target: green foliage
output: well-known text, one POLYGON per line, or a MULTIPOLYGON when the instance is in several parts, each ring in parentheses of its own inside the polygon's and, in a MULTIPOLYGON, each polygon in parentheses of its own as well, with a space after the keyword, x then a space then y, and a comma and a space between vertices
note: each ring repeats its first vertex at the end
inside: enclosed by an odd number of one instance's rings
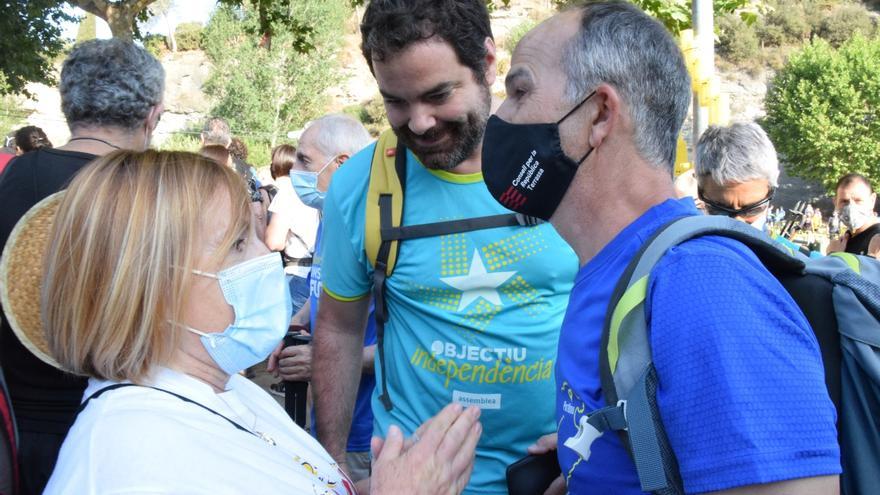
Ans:
POLYGON ((828 16, 824 18, 820 25, 818 32, 819 36, 827 40, 835 47, 839 46, 849 39, 857 32, 869 37, 874 31, 874 24, 867 11, 862 5, 843 5, 828 16))
POLYGON ((96 29, 96 17, 92 14, 87 13, 80 23, 78 29, 76 37, 76 44, 89 40, 97 38, 96 29))
MULTIPOLYGON (((250 23, 244 28, 248 34, 259 37, 262 43, 271 45, 273 38, 280 33, 288 36, 285 41, 297 52, 302 54, 311 52, 315 47, 314 41, 315 29, 313 24, 317 19, 304 18, 295 14, 302 4, 302 0, 219 0, 219 4, 239 12, 247 10, 256 15, 256 22, 250 23)), ((330 3, 339 3, 344 0, 326 0, 330 3)))
POLYGON ((869 39, 858 34, 836 50, 825 41, 817 39, 792 56, 773 81, 766 98, 767 117, 762 124, 788 165, 788 171, 793 175, 821 182, 831 192, 837 180, 844 173, 857 172, 870 177, 880 177, 880 63, 880 38, 869 39))
POLYGON ((175 28, 175 36, 177 43, 178 50, 183 51, 199 50, 202 46, 203 31, 204 30, 201 24, 197 22, 181 23, 175 28))
MULTIPOLYGON (((692 0, 630 0, 635 4, 666 26, 675 36, 681 31, 692 27, 692 0)), ((753 24, 757 18, 757 3, 752 0, 712 0, 713 10, 716 19, 726 14, 736 12, 741 19, 748 24, 753 24)), ((573 5, 583 4, 583 0, 552 0, 558 9, 563 9, 573 5)))
MULTIPOLYGON (((248 148, 249 152, 247 161, 255 168, 259 169, 271 165, 271 151, 273 147, 269 141, 265 139, 245 136, 241 138, 248 148)), ((285 139, 280 141, 275 145, 284 144, 292 144, 290 140, 285 139)))
POLYGON ((52 61, 64 48, 60 25, 65 22, 74 22, 76 18, 64 12, 61 0, 29 0, 21 1, 4 2, 0 22, 0 73, 5 82, 0 89, 0 94, 25 93, 25 85, 30 82, 50 84, 54 83, 52 61))
POLYGON ((804 2, 793 0, 779 0, 770 4, 770 9, 758 25, 758 33, 764 46, 780 46, 788 44, 799 43, 808 38, 812 30, 808 22, 804 8, 804 2))
MULTIPOLYGON (((509 8, 511 0, 486 0, 486 5, 489 12, 502 8, 509 8)), ((366 0, 349 0, 351 7, 358 7, 364 5, 366 2, 366 0)))
POLYGON ((503 41, 502 47, 512 53, 516 46, 525 34, 536 26, 537 22, 530 19, 526 19, 511 29, 503 41))
POLYGON ((211 114, 227 118, 235 134, 245 137, 259 137, 274 145, 290 131, 300 128, 307 122, 325 113, 327 101, 326 90, 339 81, 337 53, 344 34, 343 29, 345 21, 351 13, 346 0, 300 0, 290 14, 302 22, 312 22, 314 47, 308 55, 299 52, 296 34, 277 30, 269 47, 263 42, 264 38, 250 33, 259 28, 259 16, 251 7, 235 8, 219 6, 204 33, 204 50, 215 67, 205 86, 205 90, 216 102, 211 114))
POLYGON ((143 45, 146 50, 158 59, 167 52, 168 48, 165 35, 153 34, 144 38, 143 45))
POLYGON ((200 139, 198 131, 193 131, 189 132, 184 132, 174 133, 169 136, 156 147, 160 150, 187 151, 197 153, 200 147, 200 139))
MULTIPOLYGON (((191 130, 174 133, 167 137, 161 144, 156 147, 160 150, 166 150, 185 151, 198 153, 200 146, 200 142, 199 131, 195 129, 189 129, 191 130)), ((239 136, 248 148, 248 162, 256 168, 261 168, 270 164, 271 160, 271 151, 272 147, 268 141, 264 139, 245 136, 239 136)), ((284 144, 290 141, 284 140, 284 144)))
MULTIPOLYGON (((9 93, 8 85, 1 73, 0 76, 0 138, 3 138, 12 131, 26 125, 26 121, 28 113, 22 109, 22 103, 21 98, 9 93)), ((2 141, 0 141, 0 146, 2 146, 2 141)))
POLYGON ((344 108, 342 112, 352 116, 360 121, 373 136, 378 136, 381 132, 389 127, 383 100, 377 97, 369 100, 361 105, 352 105, 344 108))
POLYGON ((718 54, 735 63, 742 63, 754 60, 760 56, 760 46, 755 26, 749 25, 737 15, 728 14, 718 19, 717 24, 719 34, 716 49, 718 54))

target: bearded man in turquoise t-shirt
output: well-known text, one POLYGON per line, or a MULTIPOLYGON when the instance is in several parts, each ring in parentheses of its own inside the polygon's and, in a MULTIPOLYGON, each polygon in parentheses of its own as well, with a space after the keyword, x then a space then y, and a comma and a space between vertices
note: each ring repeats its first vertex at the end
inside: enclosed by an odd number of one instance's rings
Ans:
MULTIPOLYGON (((483 430, 466 493, 506 494, 505 468, 527 453, 528 445, 556 428, 553 417, 554 371, 558 333, 577 263, 574 254, 549 224, 502 227, 402 241, 394 272, 386 282, 388 320, 384 327, 384 367, 378 358, 373 406, 376 434, 382 436, 395 424, 409 434, 448 403, 480 407, 483 430), (390 398, 390 408, 378 398, 384 393, 390 398)), ((484 0, 411 1, 372 0, 362 20, 363 50, 383 96, 388 119, 400 143, 406 146, 406 186, 402 225, 414 225, 511 213, 493 200, 482 180, 480 146, 491 103, 490 85, 495 81, 495 49, 484 0)), ((359 351, 373 283, 373 266, 365 252, 366 194, 375 144, 349 159, 333 178, 324 206, 323 290, 314 341, 314 379, 318 437, 337 461, 344 461, 344 446, 358 375, 351 358, 359 351)))

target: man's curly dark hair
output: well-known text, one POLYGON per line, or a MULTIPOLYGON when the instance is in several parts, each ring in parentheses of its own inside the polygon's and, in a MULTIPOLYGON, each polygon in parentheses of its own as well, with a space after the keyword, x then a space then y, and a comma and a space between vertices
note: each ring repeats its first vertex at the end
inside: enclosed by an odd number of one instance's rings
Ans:
POLYGON ((436 36, 451 45, 461 63, 470 68, 478 82, 485 82, 486 57, 485 39, 492 36, 489 17, 484 0, 371 0, 361 21, 362 51, 372 72, 374 60, 382 61, 397 54, 414 42, 423 41, 436 36))

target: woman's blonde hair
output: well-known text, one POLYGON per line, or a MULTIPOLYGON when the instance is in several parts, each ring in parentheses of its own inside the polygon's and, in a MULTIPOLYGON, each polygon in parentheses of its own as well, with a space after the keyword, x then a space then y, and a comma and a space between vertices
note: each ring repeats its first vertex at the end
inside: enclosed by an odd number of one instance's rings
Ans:
POLYGON ((65 193, 53 226, 46 260, 41 307, 50 351, 63 367, 75 372, 104 379, 141 381, 154 365, 167 363, 178 344, 179 329, 168 321, 180 321, 192 275, 191 271, 205 241, 200 234, 208 218, 216 213, 210 206, 219 196, 228 195, 232 207, 229 228, 214 255, 218 263, 240 238, 249 231, 251 219, 248 199, 235 172, 195 153, 150 151, 118 151, 100 158, 79 172, 65 193))

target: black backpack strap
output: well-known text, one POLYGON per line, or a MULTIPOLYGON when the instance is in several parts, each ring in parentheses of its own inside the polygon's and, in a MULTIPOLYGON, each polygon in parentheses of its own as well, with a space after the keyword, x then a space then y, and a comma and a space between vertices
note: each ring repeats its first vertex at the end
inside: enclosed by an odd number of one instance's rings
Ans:
MULTIPOLYGON (((385 288, 387 277, 386 273, 393 240, 386 238, 383 232, 393 227, 392 210, 392 195, 383 193, 379 198, 380 218, 380 233, 381 243, 377 255, 373 273, 373 285, 372 289, 377 337, 377 347, 381 377, 380 400, 387 411, 390 411, 393 407, 387 387, 387 368, 385 364, 384 339, 385 324, 388 320, 387 303, 385 296, 385 288)), ((395 157, 395 170, 401 186, 401 225, 403 221, 403 214, 405 203, 405 193, 407 176, 406 163, 406 149, 403 144, 398 142, 395 157)), ((399 256, 400 246, 399 241, 396 247, 399 256)))
POLYGON ((380 401, 389 412, 393 407, 387 387, 384 345, 385 324, 388 320, 387 304, 385 289, 388 276, 387 269, 392 247, 392 243, 396 241, 397 259, 399 255, 402 241, 408 239, 424 238, 510 226, 538 226, 543 220, 519 214, 512 213, 415 225, 404 225, 403 213, 405 206, 405 195, 407 175, 406 162, 407 151, 403 144, 398 143, 395 156, 395 168, 401 187, 401 218, 399 226, 394 226, 392 211, 392 194, 380 194, 379 202, 380 245, 377 254, 372 277, 372 291, 377 337, 377 347, 381 377, 380 401))
POLYGON ((107 392, 121 388, 128 387, 136 387, 147 388, 162 392, 175 397, 183 401, 197 406, 225 420, 238 430, 245 432, 267 441, 268 438, 260 435, 244 427, 222 414, 202 404, 177 393, 164 389, 156 387, 129 383, 119 383, 99 389, 82 402, 75 415, 76 418, 88 405, 91 400, 96 399, 107 392))

